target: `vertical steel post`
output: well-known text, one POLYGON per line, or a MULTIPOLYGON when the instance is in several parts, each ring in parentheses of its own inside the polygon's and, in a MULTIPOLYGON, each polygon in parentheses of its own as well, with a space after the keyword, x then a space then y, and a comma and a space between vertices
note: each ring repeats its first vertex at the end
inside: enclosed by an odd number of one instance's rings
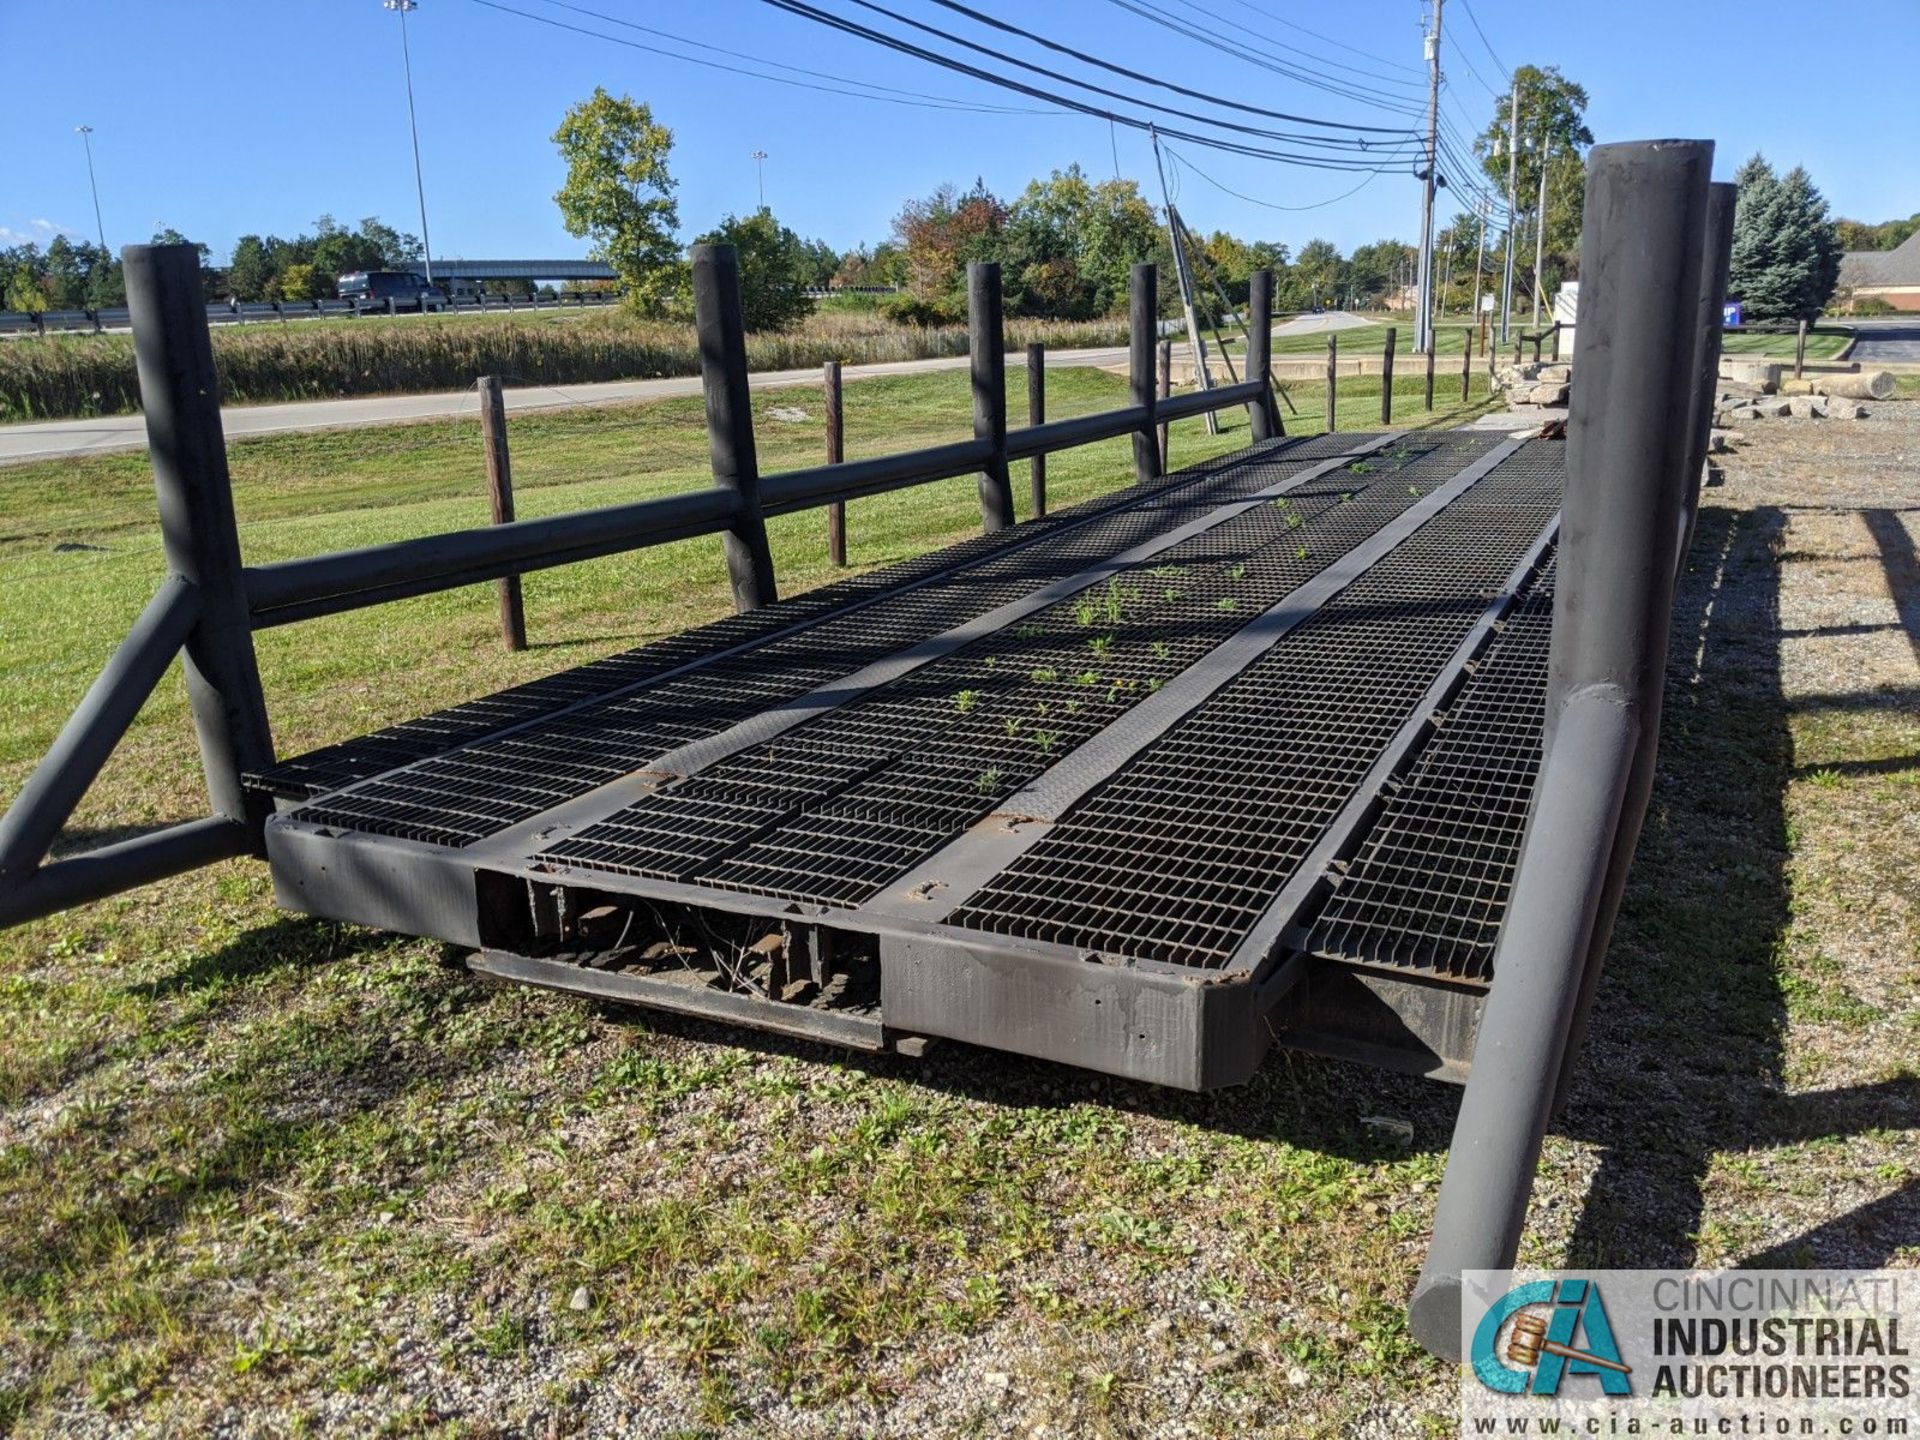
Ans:
POLYGON ((735 522, 722 539, 736 611, 750 611, 775 602, 777 595, 773 566, 759 495, 759 481, 745 345, 737 253, 730 245, 695 245, 692 252, 694 304, 714 484, 731 492, 738 505, 735 522))
POLYGON ((1398 327, 1388 327, 1384 341, 1380 419, 1383 426, 1389 426, 1392 420, 1393 380, 1398 327))
MULTIPOLYGON (((1718 383, 1718 365, 1722 334, 1721 311, 1728 279, 1736 185, 1722 182, 1708 186, 1691 340, 1692 346, 1684 424, 1685 452, 1682 462, 1674 541, 1669 552, 1675 587, 1692 542, 1718 383)), ((1643 731, 1623 803, 1621 828, 1615 841, 1555 1091, 1555 1112, 1565 1103, 1573 1067, 1584 1043, 1589 1010, 1603 970, 1614 919, 1624 894, 1636 840, 1649 803, 1657 758, 1658 723, 1663 695, 1663 674, 1656 675, 1648 705, 1649 722, 1643 731)))
POLYGON ((242 776, 272 767, 275 753, 257 664, 219 406, 219 396, 196 248, 190 245, 133 245, 121 251, 140 388, 157 495, 164 552, 169 570, 199 588, 201 615, 184 647, 184 670, 212 809, 216 815, 248 825, 257 852, 270 801, 243 788, 242 776))
MULTIPOLYGON (((491 375, 479 379, 481 415, 492 524, 510 523, 515 519, 503 391, 500 377, 491 375)), ((525 651, 527 643, 521 579, 517 574, 503 577, 497 583, 500 620, 503 639, 509 651, 525 651)))
POLYGON ((1689 420, 1691 447, 1688 460, 1685 527, 1675 565, 1682 568, 1691 546, 1719 387, 1719 364, 1724 333, 1722 314, 1729 278, 1732 229, 1737 187, 1729 182, 1714 183, 1709 190, 1699 306, 1697 348, 1698 370, 1694 395, 1695 409, 1689 420))
POLYGON ((1333 433, 1337 430, 1336 416, 1337 378, 1336 374, 1337 360, 1337 334, 1329 334, 1328 341, 1326 372, 1326 433, 1333 433))
POLYGON ((1590 155, 1581 253, 1582 309, 1568 439, 1568 481, 1562 523, 1542 770, 1496 955, 1473 1061, 1436 1210, 1433 1238, 1409 1316, 1414 1335, 1435 1354, 1460 1357, 1462 1271, 1512 1265, 1594 936, 1601 934, 1610 856, 1632 849, 1641 816, 1630 807, 1633 775, 1656 736, 1674 582, 1674 559, 1697 371, 1696 313, 1713 146, 1707 142, 1663 141, 1596 147, 1590 155))
POLYGON ((1131 267, 1129 287, 1129 398, 1131 406, 1143 409, 1145 419, 1133 438, 1135 483, 1148 483, 1162 474, 1162 461, 1155 443, 1154 414, 1156 408, 1157 268, 1151 263, 1140 263, 1131 267))
POLYGON ((1247 342, 1246 378, 1261 381, 1261 394, 1247 405, 1252 436, 1257 443, 1284 433, 1272 387, 1271 366, 1272 276, 1270 269, 1255 270, 1250 279, 1247 342))
POLYGON ((992 533, 1015 524, 1006 447, 1007 415, 1003 318, 1000 268, 997 263, 973 261, 968 263, 968 311, 970 374, 975 438, 989 440, 993 449, 978 478, 983 532, 992 533))
MULTIPOLYGON (((825 361, 823 373, 825 442, 825 459, 828 464, 841 464, 844 460, 844 420, 842 374, 842 362, 838 360, 825 361)), ((833 501, 828 506, 828 539, 830 563, 836 567, 845 567, 847 563, 846 505, 844 501, 833 501)))
MULTIPOLYGON (((1045 346, 1035 341, 1026 347, 1028 422, 1032 427, 1045 422, 1045 346)), ((1029 465, 1032 514, 1035 519, 1046 515, 1046 455, 1042 452, 1032 456, 1029 465)))

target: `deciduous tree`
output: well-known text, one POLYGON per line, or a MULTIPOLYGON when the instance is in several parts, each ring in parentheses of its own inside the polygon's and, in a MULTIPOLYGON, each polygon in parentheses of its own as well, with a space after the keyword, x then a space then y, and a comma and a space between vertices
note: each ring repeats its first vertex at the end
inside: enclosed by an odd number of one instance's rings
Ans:
POLYGON ((764 206, 745 219, 728 215, 716 229, 698 237, 697 244, 731 244, 737 252, 744 324, 749 331, 784 330, 799 322, 811 309, 812 303, 804 294, 818 261, 793 230, 779 224, 768 208, 764 206))
POLYGON ((616 98, 598 86, 590 98, 569 110, 553 136, 568 169, 566 181, 554 197, 570 235, 591 238, 595 254, 612 266, 625 285, 629 303, 642 311, 658 312, 679 287, 684 267, 675 234, 678 224, 676 184, 667 168, 673 132, 654 121, 650 107, 625 95, 616 98))

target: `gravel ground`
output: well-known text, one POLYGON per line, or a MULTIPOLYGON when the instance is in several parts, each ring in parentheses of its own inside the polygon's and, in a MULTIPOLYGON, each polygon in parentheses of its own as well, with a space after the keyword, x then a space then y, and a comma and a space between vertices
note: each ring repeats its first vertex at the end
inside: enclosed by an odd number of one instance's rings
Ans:
MULTIPOLYGON (((953 1045, 918 1061, 873 1060, 475 983, 420 945, 341 931, 309 963, 229 962, 211 919, 194 950, 131 960, 127 985, 193 999, 199 975, 222 973, 218 1002, 136 1021, 103 1001, 80 1057, 10 1091, 0 1121, 9 1184, 0 1226, 0 1423, 33 1435, 455 1434, 481 1436, 1393 1436, 1451 1432, 1456 1377, 1408 1342, 1399 1312, 1418 1267, 1457 1097, 1446 1088, 1298 1056, 1276 1055, 1250 1087, 1207 1097, 1179 1095, 953 1045), (1364 1122, 1375 1115, 1411 1123, 1411 1142, 1364 1122)), ((1676 618, 1660 777, 1577 1086, 1541 1161, 1525 1263, 1920 1265, 1920 929, 1913 880, 1920 850, 1920 403, 1877 405, 1868 421, 1753 424, 1710 492, 1676 618)), ((77 941, 8 983, 40 986, 53 1019, 102 958, 77 941)), ((262 898, 228 877, 209 915, 262 898)), ((308 944, 314 927, 284 921, 284 944, 308 944)))

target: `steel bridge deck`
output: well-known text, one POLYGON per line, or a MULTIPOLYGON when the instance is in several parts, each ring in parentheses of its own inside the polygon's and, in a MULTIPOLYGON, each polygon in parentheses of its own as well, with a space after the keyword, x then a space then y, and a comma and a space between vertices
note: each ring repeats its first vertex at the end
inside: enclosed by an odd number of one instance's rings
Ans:
POLYGON ((1468 431, 1286 439, 310 755, 250 779, 278 801, 266 840, 281 902, 298 910, 439 938, 471 949, 477 971, 873 1049, 949 1037, 1193 1089, 1244 1079, 1274 1040, 1450 1078, 1464 1076, 1538 762, 1564 444, 1468 431))

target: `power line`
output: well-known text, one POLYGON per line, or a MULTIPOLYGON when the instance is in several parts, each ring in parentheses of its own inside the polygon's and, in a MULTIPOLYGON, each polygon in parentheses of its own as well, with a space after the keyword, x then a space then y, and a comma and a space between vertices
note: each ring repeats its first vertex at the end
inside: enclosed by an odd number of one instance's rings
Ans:
MULTIPOLYGON (((1365 79, 1380 83, 1412 88, 1422 82, 1381 75, 1375 71, 1361 69, 1276 40, 1269 40, 1267 43, 1301 57, 1308 62, 1347 72, 1365 79)), ((1194 0, 1174 0, 1185 8, 1223 25, 1231 26, 1234 22, 1194 0)))
POLYGON ((1315 210, 1340 202, 1358 193, 1379 177, 1379 171, 1369 174, 1350 190, 1324 200, 1305 205, 1284 205, 1259 199, 1230 188, 1190 161, 1170 146, 1162 146, 1179 167, 1186 169, 1223 193, 1251 204, 1270 210, 1293 213, 1315 210))
MULTIPOLYGON (((1052 92, 980 68, 822 10, 802 0, 762 0, 770 6, 1008 90, 1143 131, 1156 129, 1154 123, 1136 116, 1107 109, 1052 92)), ((1352 173, 1398 168, 1389 156, 1384 164, 1371 163, 1373 156, 1300 155, 1159 125, 1160 134, 1210 148, 1319 169, 1344 170, 1352 173)))
MULTIPOLYGON (((945 98, 925 96, 921 93, 862 80, 856 80, 747 54, 641 24, 563 0, 539 0, 548 6, 572 12, 680 44, 760 65, 838 83, 855 85, 874 90, 921 100, 945 98)), ((1025 108, 979 105, 978 108, 1013 113, 1048 113, 1025 108)), ((954 100, 952 104, 973 106, 978 102, 954 100)))
POLYGON ((1492 48, 1484 30, 1480 24, 1469 0, 1461 0, 1462 6, 1474 30, 1503 79, 1511 80, 1512 70, 1503 63, 1492 48))
POLYGON ((1398 97, 1365 91, 1357 87, 1325 81, 1310 72, 1253 54, 1242 47, 1225 42, 1205 31, 1131 0, 1108 0, 1113 4, 1141 18, 1244 62, 1307 84, 1324 91, 1392 112, 1412 117, 1419 113, 1419 108, 1398 97))
POLYGON ((1056 53, 1064 54, 1107 71, 1223 107, 1295 123, 1375 133, 1410 134, 1402 127, 1366 126, 1296 115, 1223 98, 1176 84, 1105 60, 968 7, 957 0, 932 0, 936 4, 997 30, 1019 36, 1056 53))
MULTIPOLYGON (((843 85, 866 85, 862 81, 836 79, 840 84, 816 84, 681 54, 517 8, 496 0, 469 0, 475 4, 564 31, 704 67, 808 90, 913 107, 976 113, 1040 114, 1049 112, 990 105, 931 96, 910 97, 915 92, 871 93, 867 90, 845 89, 843 85)), ((755 61, 764 65, 777 62, 755 61)))
MULTIPOLYGON (((1372 142, 1361 139, 1331 137, 1280 131, 1242 124, 1143 99, 1127 93, 1068 76, 909 17, 871 0, 849 0, 853 5, 926 34, 1006 64, 1115 100, 1143 106, 1160 113, 1263 139, 1334 148, 1367 150, 1372 142)), ((1181 91, 1212 103, 1218 103, 1201 91, 1181 91)), ((1149 79, 1127 70, 1129 78, 1149 79)), ((1303 118, 1284 114, 1281 118, 1296 120, 1303 118)), ((1308 119, 1308 124, 1333 124, 1308 119)))
POLYGON ((1273 22, 1307 35, 1324 43, 1393 69, 1403 70, 1416 75, 1420 73, 1417 67, 1410 66, 1353 46, 1321 34, 1247 0, 1232 0, 1238 5, 1273 22))

